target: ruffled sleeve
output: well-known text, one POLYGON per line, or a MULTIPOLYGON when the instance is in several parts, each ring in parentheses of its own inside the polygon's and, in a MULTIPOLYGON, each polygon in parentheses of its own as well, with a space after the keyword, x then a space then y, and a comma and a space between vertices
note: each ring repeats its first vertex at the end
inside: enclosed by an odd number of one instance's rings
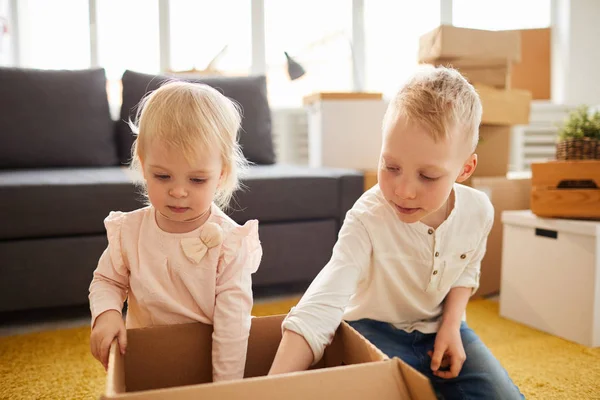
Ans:
POLYGON ((121 212, 111 212, 104 222, 107 233, 108 243, 107 247, 101 256, 97 267, 94 272, 92 281, 89 290, 90 307, 92 316, 92 328, 97 317, 104 312, 113 309, 121 313, 124 301, 127 297, 129 286, 129 270, 123 255, 121 233, 126 214, 121 212))
POLYGON ((219 381, 243 378, 246 358, 247 345, 251 321, 251 312, 253 303, 251 274, 257 271, 262 257, 262 250, 258 233, 258 221, 252 220, 242 226, 236 227, 226 233, 222 248, 222 256, 218 266, 215 308, 213 322, 213 348, 212 352, 213 366, 213 381, 219 381))
POLYGON ((251 220, 246 222, 243 226, 236 227, 231 230, 223 244, 223 263, 220 265, 231 265, 236 258, 242 258, 238 260, 244 269, 248 269, 253 273, 257 271, 262 257, 262 248, 259 238, 258 227, 259 225, 257 220, 251 220))

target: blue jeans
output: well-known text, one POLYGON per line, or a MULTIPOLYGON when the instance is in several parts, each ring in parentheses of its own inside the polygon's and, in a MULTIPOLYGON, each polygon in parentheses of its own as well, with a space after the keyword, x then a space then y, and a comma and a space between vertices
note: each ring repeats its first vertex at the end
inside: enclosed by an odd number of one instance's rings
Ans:
POLYGON ((399 358, 430 379, 438 399, 498 399, 507 400, 524 398, 515 384, 511 380, 506 371, 474 332, 463 322, 460 329, 461 336, 466 356, 466 360, 457 378, 448 379, 439 378, 433 375, 430 367, 431 359, 427 353, 433 350, 436 334, 426 334, 416 331, 410 333, 397 329, 388 323, 367 319, 347 322, 390 358, 395 357, 399 358))

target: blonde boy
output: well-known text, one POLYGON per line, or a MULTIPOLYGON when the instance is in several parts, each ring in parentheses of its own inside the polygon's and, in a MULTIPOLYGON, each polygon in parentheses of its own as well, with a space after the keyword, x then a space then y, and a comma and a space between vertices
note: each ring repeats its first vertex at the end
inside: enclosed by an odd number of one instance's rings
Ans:
POLYGON ((429 378, 438 396, 445 399, 514 399, 523 397, 500 364, 465 322, 465 309, 469 298, 478 288, 481 261, 485 253, 487 237, 492 226, 494 210, 485 194, 459 184, 471 176, 477 165, 476 147, 482 112, 481 102, 473 87, 455 69, 421 67, 390 102, 383 124, 383 140, 378 173, 379 184, 364 194, 347 214, 331 259, 311 285, 297 307, 293 308, 283 323, 284 335, 270 373, 274 374, 305 369, 319 360, 343 318, 390 357, 399 357, 429 378))

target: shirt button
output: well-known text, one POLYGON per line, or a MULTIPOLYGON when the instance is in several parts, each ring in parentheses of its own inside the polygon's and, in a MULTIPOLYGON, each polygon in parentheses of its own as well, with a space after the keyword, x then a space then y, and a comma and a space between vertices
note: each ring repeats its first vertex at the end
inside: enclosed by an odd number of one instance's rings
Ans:
POLYGON ((439 255, 439 252, 435 252, 435 257, 439 257, 440 253, 439 255))
POLYGON ((463 259, 467 258, 466 257, 466 254, 461 254, 460 258, 463 259))
POLYGON ((431 227, 428 231, 428 235, 429 233, 430 235, 434 233, 434 231, 431 227))
POLYGON ((439 270, 434 270, 433 273, 433 275, 437 275, 438 271, 439 270))

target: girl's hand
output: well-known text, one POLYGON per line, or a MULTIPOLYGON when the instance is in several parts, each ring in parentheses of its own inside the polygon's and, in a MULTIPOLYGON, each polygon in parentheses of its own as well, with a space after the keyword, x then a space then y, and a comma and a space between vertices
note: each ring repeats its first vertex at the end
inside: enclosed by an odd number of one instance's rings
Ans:
POLYGON ((433 352, 429 352, 430 357, 432 358, 431 367, 434 375, 446 379, 454 378, 458 376, 466 359, 466 356, 460 334, 460 325, 442 324, 436 336, 433 352), (449 366, 450 370, 442 371, 439 367, 446 368, 449 366))
POLYGON ((100 360, 106 371, 108 366, 108 357, 111 344, 114 338, 118 338, 121 354, 125 354, 127 344, 126 329, 122 316, 117 310, 108 310, 98 316, 91 333, 90 342, 90 346, 92 354, 99 362, 100 360))

